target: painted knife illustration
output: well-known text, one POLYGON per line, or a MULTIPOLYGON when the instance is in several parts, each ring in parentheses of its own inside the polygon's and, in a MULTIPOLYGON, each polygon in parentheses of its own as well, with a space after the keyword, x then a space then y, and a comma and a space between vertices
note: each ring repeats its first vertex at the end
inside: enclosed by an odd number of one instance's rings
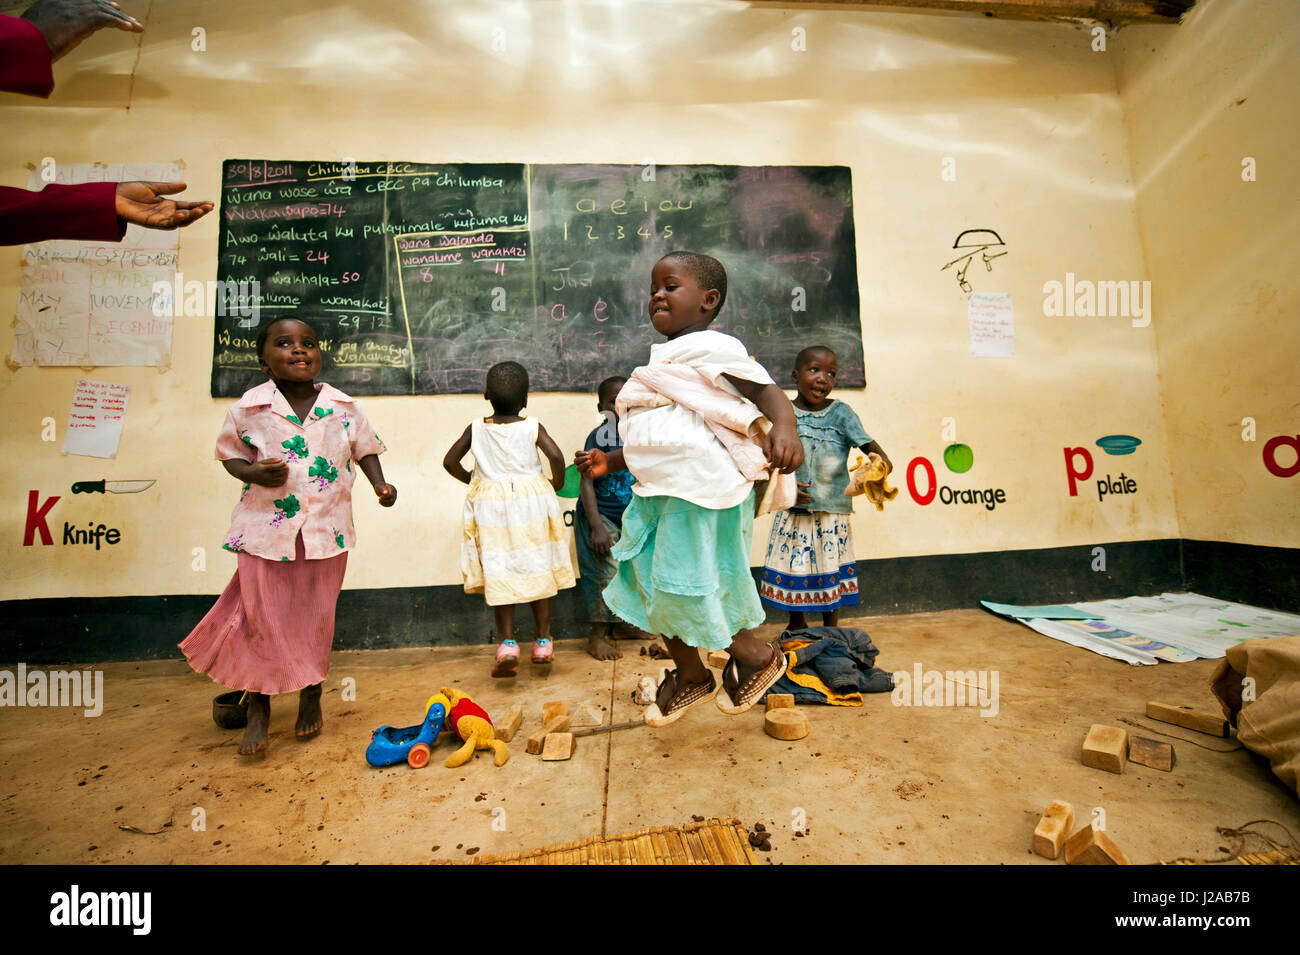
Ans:
POLYGON ((128 493, 136 493, 147 489, 155 484, 154 480, 114 481, 101 480, 77 482, 73 484, 71 490, 72 494, 97 492, 102 493, 109 492, 117 494, 128 493))

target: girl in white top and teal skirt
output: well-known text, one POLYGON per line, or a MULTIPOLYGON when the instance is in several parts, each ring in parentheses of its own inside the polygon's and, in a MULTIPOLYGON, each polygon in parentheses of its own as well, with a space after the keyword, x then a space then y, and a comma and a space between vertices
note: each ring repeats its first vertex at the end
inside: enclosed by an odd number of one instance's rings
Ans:
MULTIPOLYGON (((750 630, 766 619, 748 564, 755 508, 752 482, 743 476, 728 451, 699 414, 677 403, 630 410, 620 423, 622 450, 580 452, 574 458, 582 474, 594 477, 626 468, 636 475, 633 499, 624 513, 622 537, 611 553, 619 562, 618 573, 602 594, 609 609, 635 627, 662 635, 677 668, 666 672, 644 721, 655 727, 674 723, 688 708, 716 696, 718 707, 729 714, 747 711, 785 672, 785 658, 778 647, 759 641, 750 630), (700 648, 730 650, 720 689, 699 654, 700 648)), ((649 312, 653 326, 669 340, 651 348, 650 365, 668 361, 692 366, 722 390, 753 402, 772 424, 762 448, 771 466, 789 475, 801 464, 803 455, 790 401, 736 338, 708 329, 725 300, 727 274, 716 258, 689 252, 672 252, 652 268, 649 312)))

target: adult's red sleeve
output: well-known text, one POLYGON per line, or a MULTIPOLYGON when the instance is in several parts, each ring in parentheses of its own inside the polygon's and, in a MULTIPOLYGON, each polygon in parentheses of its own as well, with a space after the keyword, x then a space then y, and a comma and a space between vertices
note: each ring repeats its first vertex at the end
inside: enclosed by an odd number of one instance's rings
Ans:
POLYGON ((116 182, 96 182, 83 184, 66 185, 52 184, 39 191, 0 186, 0 245, 15 245, 54 239, 75 239, 117 242, 124 237, 127 223, 115 213, 116 182))
POLYGON ((20 18, 0 15, 0 89, 47 98, 54 88, 51 57, 45 38, 33 24, 20 18))

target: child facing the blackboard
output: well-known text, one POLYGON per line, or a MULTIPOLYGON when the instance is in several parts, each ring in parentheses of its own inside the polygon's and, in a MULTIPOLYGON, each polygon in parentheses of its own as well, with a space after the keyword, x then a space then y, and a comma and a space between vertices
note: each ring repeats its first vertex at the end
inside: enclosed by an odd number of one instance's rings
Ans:
MULTIPOLYGON (((620 637, 645 638, 651 635, 630 628, 605 606, 602 593, 617 571, 618 563, 610 553, 621 534, 623 514, 632 498, 633 475, 626 469, 596 478, 582 477, 579 490, 579 506, 575 509, 574 530, 580 574, 580 581, 589 620, 588 653, 597 660, 614 660, 623 655, 610 641, 620 637)), ((597 388, 598 410, 606 419, 587 436, 584 449, 610 451, 623 447, 617 433, 618 419, 615 401, 627 378, 616 376, 602 380, 597 388)), ((652 649, 662 651, 656 644, 652 649)))
POLYGON ((708 329, 726 299, 726 272, 716 258, 691 252, 672 252, 653 265, 648 309, 652 325, 669 340, 651 348, 649 365, 636 369, 617 400, 623 449, 579 451, 574 459, 581 473, 592 478, 627 468, 636 475, 632 499, 624 513, 621 538, 612 553, 619 561, 618 573, 602 593, 610 610, 639 629, 663 635, 677 669, 666 671, 644 721, 662 727, 676 721, 688 708, 712 698, 718 687, 698 651, 728 648, 730 655, 717 696, 717 706, 729 715, 746 711, 784 674, 786 660, 779 648, 758 640, 750 630, 766 619, 748 565, 755 509, 753 483, 767 466, 788 476, 803 460, 790 401, 737 338, 708 329), (758 447, 748 436, 770 424, 758 447))
POLYGON ((256 344, 261 368, 270 379, 246 392, 229 411, 216 445, 216 455, 230 475, 245 483, 223 548, 237 554, 237 572, 214 606, 180 646, 192 667, 224 685, 248 691, 247 729, 237 752, 248 756, 267 749, 271 694, 301 691, 295 733, 301 740, 318 734, 323 724, 320 704, 321 684, 329 668, 336 604, 355 537, 350 493, 358 468, 370 482, 382 507, 392 507, 398 491, 385 481, 378 455, 386 450, 355 401, 330 385, 313 381, 321 363, 317 335, 308 323, 285 317, 261 328, 256 344))
POLYGON ((443 466, 448 473, 470 487, 463 510, 462 570, 465 593, 482 593, 493 610, 499 644, 491 676, 499 678, 515 676, 520 656, 514 634, 515 605, 531 605, 537 633, 530 658, 534 664, 549 665, 553 660, 549 599, 560 590, 575 586, 568 536, 555 492, 564 485, 564 462, 558 447, 537 419, 520 416, 527 402, 529 380, 524 366, 510 360, 492 366, 487 373, 484 397, 492 404, 493 415, 474 419, 445 455, 443 466), (538 450, 544 454, 552 471, 549 482, 543 475, 538 450), (474 472, 466 471, 461 461, 472 450, 474 458, 474 472))
POLYGON ((795 507, 774 513, 759 592, 764 605, 789 612, 789 630, 805 629, 807 613, 820 612, 824 626, 838 626, 840 607, 858 605, 858 583, 851 525, 852 503, 846 492, 849 481, 847 456, 854 447, 866 454, 877 452, 888 470, 893 467, 882 447, 867 434, 855 412, 846 403, 830 398, 838 373, 838 358, 830 348, 815 344, 798 352, 792 376, 797 391, 794 406, 799 437, 804 448, 804 461, 797 474, 799 489, 795 507))

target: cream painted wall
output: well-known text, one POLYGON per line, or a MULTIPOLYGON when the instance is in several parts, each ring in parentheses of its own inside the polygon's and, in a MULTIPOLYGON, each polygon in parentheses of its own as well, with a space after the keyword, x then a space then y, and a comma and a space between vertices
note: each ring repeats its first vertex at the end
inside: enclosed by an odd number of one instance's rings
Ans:
MULTIPOLYGON (((1159 319, 1155 324, 1179 520, 1185 538, 1300 547, 1300 476, 1276 477, 1263 465, 1264 444, 1278 434, 1300 439, 1300 386, 1295 365, 1300 354, 1300 269, 1296 264, 1296 240, 1300 233, 1300 134, 1297 87, 1300 76, 1300 7, 1292 0, 1201 0, 1177 31, 1143 27, 1121 32, 1116 45, 1141 228, 1159 319), (1242 181, 1244 157, 1256 160, 1256 182, 1242 181), (1256 440, 1243 441, 1245 418, 1255 419, 1256 440)), ((1275 458, 1280 466, 1293 465, 1296 452, 1283 448, 1275 458)))
MULTIPOLYGON (((154 5, 144 38, 98 34, 56 67, 58 87, 48 104, 0 94, 6 136, 0 144, 0 182, 23 186, 27 163, 182 159, 188 164, 191 197, 217 198, 221 159, 229 157, 445 161, 845 164, 852 166, 868 390, 842 393, 900 467, 924 454, 950 487, 1004 488, 1009 502, 991 513, 979 505, 915 505, 905 490, 882 514, 860 508, 855 521, 859 558, 1077 545, 1178 536, 1161 408, 1154 331, 1121 318, 1047 318, 1041 288, 1048 280, 1147 278, 1113 53, 1093 52, 1088 33, 1070 26, 845 10, 788 12, 736 3, 314 3, 175 3, 154 5), (970 269, 976 290, 1011 292, 1016 308, 1016 358, 970 358, 963 297, 945 264, 960 230, 997 228, 1010 249, 990 273, 970 269), (1090 447, 1098 472, 1135 477, 1140 492, 1099 502, 1092 481, 1068 497, 1062 447, 1090 447), (945 416, 975 453, 974 470, 949 475, 941 463, 945 416), (1133 433, 1145 442, 1132 457, 1107 459, 1092 442, 1109 433, 1133 433), (191 52, 191 29, 207 30, 207 53, 191 52), (956 159, 957 181, 941 180, 943 158, 956 159), (792 51, 793 29, 806 31, 807 52, 792 51), (505 52, 491 49, 495 28, 504 29, 505 52)), ((233 557, 218 550, 239 488, 212 459, 212 444, 229 402, 207 397, 213 327, 210 318, 177 320, 172 370, 98 368, 92 377, 132 387, 127 425, 116 461, 65 457, 40 439, 40 419, 52 415, 62 431, 78 369, 0 369, 3 436, 0 598, 219 592, 234 568, 233 557), (123 542, 106 554, 63 546, 20 547, 28 489, 65 496, 50 514, 52 527, 94 519, 123 529, 123 542), (147 494, 93 499, 66 495, 71 481, 102 477, 158 479, 147 494), (206 572, 190 569, 194 547, 207 550, 206 572)), ((355 498, 359 544, 350 562, 347 587, 457 585, 461 486, 441 472, 440 457, 483 402, 471 397, 365 399, 364 406, 391 448, 383 467, 401 494, 396 510, 381 511, 364 491, 355 498)), ((537 395, 529 406, 569 454, 596 421, 591 395, 537 395)), ((182 233, 180 265, 187 278, 216 276, 216 215, 182 233)), ((0 254, 0 315, 13 313, 18 282, 17 252, 0 254)), ((759 563, 769 523, 757 526, 754 560, 759 563)))

